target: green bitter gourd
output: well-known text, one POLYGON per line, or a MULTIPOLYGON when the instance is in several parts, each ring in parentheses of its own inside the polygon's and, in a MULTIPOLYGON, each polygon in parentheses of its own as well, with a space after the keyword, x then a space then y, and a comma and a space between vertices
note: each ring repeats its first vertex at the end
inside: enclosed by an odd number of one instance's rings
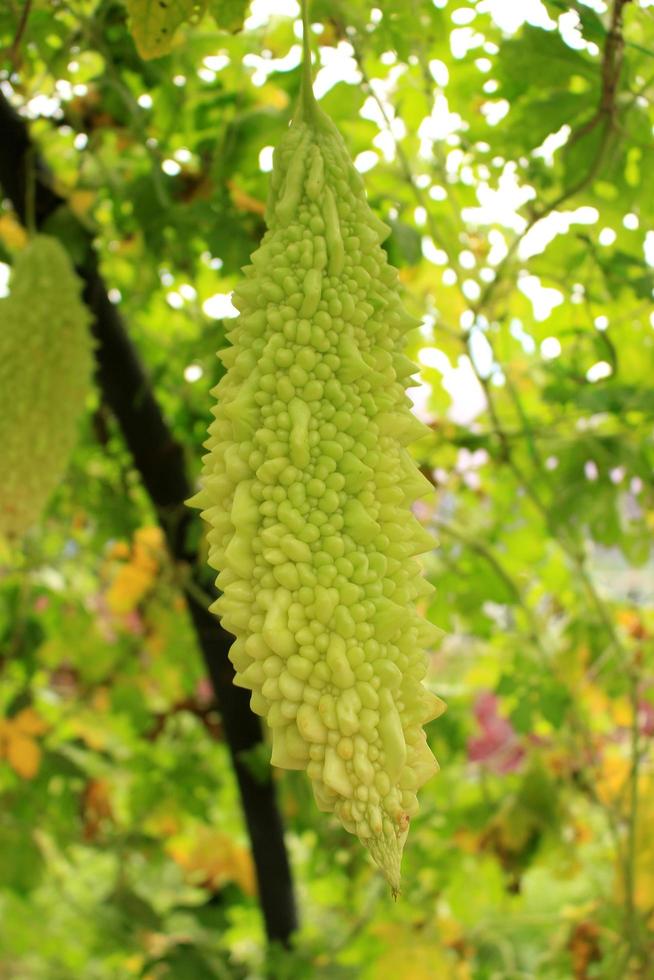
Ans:
POLYGON ((389 231, 368 206, 363 185, 335 126, 314 101, 305 49, 305 81, 293 122, 275 151, 265 235, 232 299, 240 314, 228 335, 232 345, 219 354, 227 371, 212 392, 216 397, 199 495, 192 501, 209 525, 209 564, 220 572, 216 581, 222 594, 212 607, 236 638, 230 653, 238 684, 252 691, 251 706, 272 728, 272 764, 307 771, 319 808, 336 813, 346 829, 361 838, 397 893, 401 855, 410 819, 418 809, 416 790, 438 770, 421 725, 442 713, 444 703, 420 684, 426 672, 425 650, 437 633, 414 609, 415 600, 431 591, 414 556, 433 548, 433 541, 409 511, 412 501, 433 491, 403 447, 429 430, 412 416, 405 388, 416 368, 402 353, 404 335, 416 325, 403 308, 394 271, 380 245, 389 231))
POLYGON ((81 284, 63 247, 53 238, 37 234, 17 256, 10 281, 10 295, 0 300, 0 507, 0 537, 18 539, 38 520, 49 498, 62 478, 77 437, 78 423, 90 386, 93 361, 88 312, 80 297, 81 284))

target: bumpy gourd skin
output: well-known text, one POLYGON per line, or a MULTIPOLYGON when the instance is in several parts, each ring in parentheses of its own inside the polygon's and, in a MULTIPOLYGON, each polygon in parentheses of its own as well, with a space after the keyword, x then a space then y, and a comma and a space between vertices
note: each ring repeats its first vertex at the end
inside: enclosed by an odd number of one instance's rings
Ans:
POLYGON ((396 275, 380 245, 389 230, 369 209, 361 180, 332 121, 306 95, 276 152, 267 213, 268 230, 233 298, 240 314, 229 334, 231 346, 219 354, 228 370, 212 393, 217 397, 200 492, 194 500, 209 525, 210 561, 223 594, 211 607, 236 639, 229 655, 237 671, 236 683, 252 691, 251 706, 272 728, 272 764, 308 772, 319 808, 336 813, 346 829, 360 837, 396 892, 399 888, 401 855, 410 819, 418 809, 416 790, 438 770, 421 725, 442 713, 442 702, 423 687, 426 648, 436 630, 414 612, 415 600, 431 591, 414 556, 431 548, 434 543, 410 512, 411 502, 432 490, 403 447, 428 431, 411 414, 404 388, 416 368, 401 354, 404 334, 416 324, 402 308, 396 275))
POLYGON ((62 478, 78 434, 78 423, 90 385, 93 360, 88 311, 80 299, 81 284, 63 247, 53 238, 37 234, 15 260, 10 285, 10 295, 0 300, 0 538, 18 539, 38 520, 50 496, 62 478))

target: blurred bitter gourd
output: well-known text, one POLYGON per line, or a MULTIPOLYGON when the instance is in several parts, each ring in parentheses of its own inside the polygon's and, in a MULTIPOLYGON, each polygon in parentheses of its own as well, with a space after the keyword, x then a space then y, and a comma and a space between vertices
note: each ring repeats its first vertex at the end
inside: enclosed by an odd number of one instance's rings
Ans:
POLYGON ((443 703, 421 685, 434 628, 415 613, 415 600, 431 592, 414 557, 434 544, 410 511, 411 502, 433 490, 403 447, 428 431, 411 414, 405 386, 416 369, 402 354, 404 334, 416 325, 403 308, 394 271, 380 245, 390 230, 369 209, 361 180, 333 123, 316 105, 307 79, 292 123, 275 152, 267 214, 268 229, 232 300, 240 313, 228 335, 232 345, 219 354, 227 371, 212 393, 218 398, 207 441, 201 492, 192 501, 209 524, 209 564, 220 572, 216 580, 222 594, 212 607, 236 638, 230 652, 238 684, 252 691, 251 706, 272 727, 272 764, 307 771, 319 808, 336 813, 347 830, 360 837, 396 892, 399 887, 401 855, 410 819, 418 809, 416 790, 438 770, 421 725, 442 713, 443 703))
POLYGON ((10 281, 10 294, 0 302, 0 537, 19 538, 38 520, 50 496, 62 478, 77 437, 78 423, 90 385, 93 361, 88 312, 80 298, 80 282, 63 247, 52 237, 37 234, 17 256, 10 281))

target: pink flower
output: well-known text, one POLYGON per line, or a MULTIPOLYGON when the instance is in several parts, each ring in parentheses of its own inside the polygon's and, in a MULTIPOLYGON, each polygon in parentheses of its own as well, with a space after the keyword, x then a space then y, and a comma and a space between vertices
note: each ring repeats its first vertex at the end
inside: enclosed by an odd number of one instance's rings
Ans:
POLYGON ((122 623, 124 628, 127 632, 137 636, 144 634, 144 627, 143 622, 139 614, 135 609, 123 616, 122 623))
POLYGON ((201 706, 206 707, 214 701, 214 692, 211 682, 208 677, 203 677, 198 682, 196 686, 195 695, 196 699, 201 706))
POLYGON ((524 748, 520 745, 517 734, 508 720, 498 715, 498 699, 490 692, 482 692, 477 698, 474 708, 475 717, 481 730, 480 734, 470 738, 468 742, 468 757, 470 761, 480 763, 496 773, 505 774, 518 769, 525 755, 524 748))
POLYGON ((638 721, 640 733, 645 736, 650 736, 654 735, 654 706, 648 701, 641 699, 638 704, 638 721))

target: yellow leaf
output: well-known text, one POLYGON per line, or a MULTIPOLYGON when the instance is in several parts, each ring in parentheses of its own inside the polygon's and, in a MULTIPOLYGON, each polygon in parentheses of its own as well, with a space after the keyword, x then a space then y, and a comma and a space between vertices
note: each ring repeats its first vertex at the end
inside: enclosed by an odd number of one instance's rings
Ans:
POLYGON ((134 534, 135 543, 154 550, 160 550, 163 548, 165 541, 163 533, 160 527, 156 525, 142 527, 136 530, 134 534))
POLYGON ((91 779, 86 785, 82 794, 83 836, 85 841, 94 841, 100 836, 105 826, 113 820, 113 811, 111 799, 111 787, 105 779, 91 779))
POLYGON ((107 604, 112 613, 119 615, 133 611, 151 587, 153 579, 152 570, 142 568, 132 564, 127 564, 120 568, 106 595, 107 604))
MULTIPOLYGON (((265 84, 258 89, 258 99, 263 107, 269 106, 278 110, 282 111, 287 108, 289 101, 288 93, 274 85, 270 84, 265 84)), ((321 47, 323 44, 323 39, 324 35, 321 35, 321 47)))
POLYGON ((174 810, 163 808, 145 821, 144 830, 148 833, 165 838, 171 838, 180 833, 181 825, 179 816, 174 810))
POLYGON ((628 633, 630 637, 637 640, 641 640, 647 635, 647 631, 641 617, 637 611, 630 609, 624 609, 617 612, 617 620, 621 627, 628 633))
POLYGON ((583 701, 590 714, 595 715, 599 714, 605 716, 609 714, 609 701, 607 696, 599 687, 587 681, 582 688, 582 695, 583 701))
POLYGON ((145 960, 144 956, 138 953, 134 953, 127 957, 123 962, 125 969, 132 974, 139 977, 142 976, 142 971, 145 960))
POLYGON ((0 238, 5 246, 11 250, 18 250, 23 248, 27 244, 28 238, 27 233, 23 227, 12 214, 5 214, 0 217, 0 238))
MULTIPOLYGON (((641 776, 638 786, 639 794, 635 832, 634 898, 637 907, 649 915, 654 905, 654 839, 651 830, 654 819, 654 780, 649 774, 641 776)), ((617 859, 615 869, 615 888, 617 901, 622 905, 625 901, 625 870, 623 861, 617 859)))
POLYGON ((631 706, 628 699, 624 696, 614 700, 611 706, 611 714, 616 725, 627 728, 631 726, 632 718, 632 713, 631 706))
POLYGON ((176 939, 166 934, 153 931, 147 931, 142 934, 142 942, 145 949, 150 957, 160 958, 164 956, 170 949, 176 945, 176 939))
POLYGON ((164 545, 163 533, 158 526, 140 528, 135 532, 133 550, 133 563, 141 568, 149 571, 154 575, 158 568, 161 555, 164 545))
POLYGON ((106 747, 107 741, 107 734, 95 723, 95 719, 93 715, 71 717, 70 726, 71 731, 85 743, 90 748, 97 751, 101 751, 106 747))
POLYGON ((588 825, 579 820, 574 820, 572 823, 572 830, 573 828, 575 842, 578 844, 586 843, 593 839, 594 833, 592 828, 588 825))
POLYGON ((14 732, 8 737, 6 748, 6 756, 9 763, 17 774, 25 779, 31 779, 38 773, 41 757, 41 751, 37 743, 31 737, 14 732))
POLYGON ((165 636, 159 631, 152 629, 144 638, 143 642, 145 648, 152 657, 156 656, 164 651, 166 646, 165 636))
POLYGON ((441 916, 439 914, 438 923, 439 936, 442 942, 448 945, 453 945, 462 941, 463 933, 461 925, 451 915, 441 916))
POLYGON ((453 842, 460 850, 471 854, 476 853, 480 850, 481 844, 481 835, 469 829, 461 828, 456 831, 453 835, 453 842))
POLYGON ((146 60, 163 56, 173 49, 175 32, 184 23, 197 19, 204 10, 206 0, 127 0, 127 6, 130 18, 130 29, 140 56, 146 60))
POLYGON ((111 559, 127 559, 130 555, 130 549, 128 544, 123 541, 117 541, 112 544, 108 550, 108 557, 111 559))
POLYGON ((88 190, 76 190, 67 196, 67 202, 74 214, 82 218, 87 214, 95 202, 96 196, 95 192, 88 190))
POLYGON ((20 734, 33 736, 42 735, 47 731, 48 725, 33 708, 27 707, 10 719, 10 723, 15 730, 20 734))
POLYGON ((193 880, 215 890, 221 887, 225 882, 232 881, 238 883, 244 892, 250 896, 256 893, 255 875, 250 852, 226 833, 208 828, 198 830, 196 828, 191 836, 180 836, 170 841, 167 848, 172 857, 189 875, 193 880))
POLYGON ((615 748, 606 751, 602 759, 600 770, 595 782, 596 792, 600 800, 605 803, 613 803, 619 798, 623 791, 629 774, 630 766, 630 759, 619 753, 619 749, 615 748))
POLYGON ((93 693, 91 697, 91 705, 94 710, 105 713, 111 708, 111 700, 108 687, 98 687, 93 693))
POLYGON ((375 980, 385 980, 393 976, 408 980, 464 980, 470 975, 460 968, 465 965, 458 963, 447 955, 441 944, 434 940, 434 936, 422 937, 408 926, 397 923, 385 923, 374 929, 375 934, 386 943, 386 949, 376 962, 370 975, 375 980))
POLYGON ((248 194, 237 186, 235 182, 231 180, 227 182, 231 198, 237 210, 254 213, 258 214, 262 216, 265 214, 266 206, 264 202, 257 199, 248 194))

